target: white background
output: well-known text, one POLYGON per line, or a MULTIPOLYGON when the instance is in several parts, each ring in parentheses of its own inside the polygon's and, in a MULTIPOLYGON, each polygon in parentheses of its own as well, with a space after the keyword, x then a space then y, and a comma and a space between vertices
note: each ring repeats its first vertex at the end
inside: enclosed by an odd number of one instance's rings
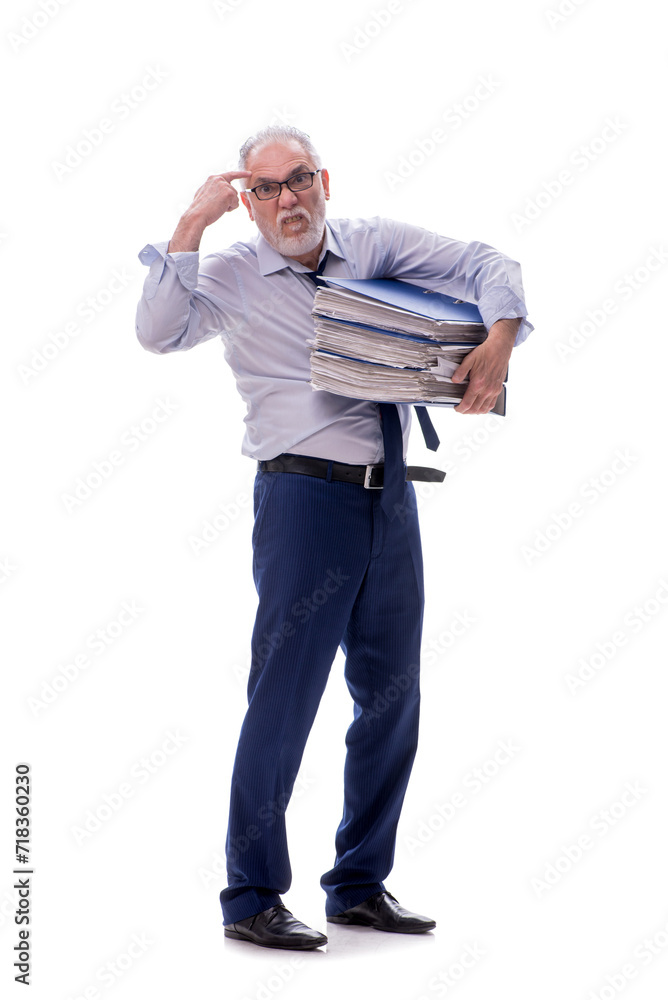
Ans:
MULTIPOLYGON (((4 412, 0 607, 4 625, 3 738, 10 733, 12 750, 3 757, 0 901, 3 978, 14 977, 13 790, 16 763, 33 766, 32 992, 35 998, 191 996, 245 1000, 326 996, 583 998, 665 996, 668 972, 665 628, 668 586, 665 520, 665 350, 660 293, 665 277, 665 30, 651 1, 560 0, 553 1, 272 3, 268 0, 101 2, 6 3, 2 16, 4 125, 1 267, 5 282, 1 395, 4 412), (330 934, 327 951, 305 954, 264 950, 224 939, 219 903, 231 765, 244 709, 249 640, 256 604, 250 561, 252 462, 240 454, 244 409, 218 340, 162 358, 142 350, 134 334, 135 308, 146 272, 136 257, 145 243, 169 238, 183 209, 208 174, 234 168, 240 144, 272 120, 296 125, 311 134, 331 174, 330 216, 389 215, 464 240, 484 240, 521 262, 533 334, 512 356, 506 419, 432 411, 443 443, 435 462, 450 471, 442 487, 420 496, 427 592, 421 741, 400 825, 390 889, 403 905, 437 919, 435 934, 410 937, 326 925, 319 876, 333 864, 346 728, 353 715, 339 656, 304 756, 299 791, 287 812, 294 882, 284 901, 299 918, 330 934), (197 555, 191 542, 217 517, 218 531, 197 555), (122 457, 106 479, 93 474, 114 450, 122 457), (80 479, 96 484, 85 499, 67 503, 80 479), (592 658, 587 681, 568 685, 592 658), (515 748, 495 762, 501 740, 515 748), (108 644, 92 646, 99 628, 108 644)), ((202 250, 210 253, 254 231, 243 209, 207 230, 202 250)), ((415 433, 408 461, 432 463, 415 433)))

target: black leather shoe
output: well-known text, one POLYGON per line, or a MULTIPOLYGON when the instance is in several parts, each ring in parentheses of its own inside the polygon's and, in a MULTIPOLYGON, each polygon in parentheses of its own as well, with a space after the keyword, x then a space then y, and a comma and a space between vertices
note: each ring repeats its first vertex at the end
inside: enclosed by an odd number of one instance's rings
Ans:
POLYGON ((372 896, 356 906, 336 915, 326 917, 328 922, 347 925, 356 925, 369 926, 382 931, 405 933, 419 933, 431 930, 436 926, 436 921, 408 911, 400 906, 394 896, 386 890, 372 896))
POLYGON ((251 917, 224 926, 224 933, 226 937, 247 941, 264 947, 303 950, 315 949, 326 944, 328 940, 326 936, 310 928, 295 918, 283 904, 277 904, 251 917))

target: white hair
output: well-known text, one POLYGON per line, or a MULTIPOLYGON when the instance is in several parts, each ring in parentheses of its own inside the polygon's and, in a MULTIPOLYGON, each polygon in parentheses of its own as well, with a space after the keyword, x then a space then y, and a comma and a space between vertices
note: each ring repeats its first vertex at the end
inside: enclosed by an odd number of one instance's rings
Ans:
POLYGON ((308 134, 291 125, 270 125, 261 129, 246 140, 240 149, 238 170, 247 170, 246 166, 251 153, 264 146, 274 142, 297 142, 313 161, 316 168, 321 168, 322 164, 321 159, 308 134))

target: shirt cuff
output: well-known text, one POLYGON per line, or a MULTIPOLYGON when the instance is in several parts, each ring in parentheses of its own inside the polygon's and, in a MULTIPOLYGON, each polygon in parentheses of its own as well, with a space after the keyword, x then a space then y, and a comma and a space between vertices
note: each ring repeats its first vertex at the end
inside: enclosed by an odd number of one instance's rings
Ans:
POLYGON ((149 266, 150 270, 144 284, 144 296, 150 300, 154 295, 166 269, 175 268, 177 277, 183 286, 190 291, 196 289, 198 281, 199 261, 199 251, 168 253, 169 240, 146 245, 138 254, 138 258, 143 265, 149 266))
POLYGON ((516 335, 515 346, 523 342, 534 328, 532 324, 526 319, 527 313, 527 308, 521 297, 507 287, 487 290, 477 305, 485 326, 488 331, 497 320, 508 318, 518 318, 523 319, 516 335))

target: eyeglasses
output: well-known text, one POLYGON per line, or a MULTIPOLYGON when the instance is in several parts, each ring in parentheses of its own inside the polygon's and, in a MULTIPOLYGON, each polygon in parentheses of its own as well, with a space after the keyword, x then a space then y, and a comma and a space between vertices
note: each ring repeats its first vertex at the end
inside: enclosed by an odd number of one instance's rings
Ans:
POLYGON ((319 173, 321 168, 317 170, 309 172, 300 172, 292 176, 283 182, 266 182, 247 190, 253 192, 259 200, 270 200, 279 197, 284 185, 292 192, 298 192, 306 190, 312 187, 315 174, 319 173))

